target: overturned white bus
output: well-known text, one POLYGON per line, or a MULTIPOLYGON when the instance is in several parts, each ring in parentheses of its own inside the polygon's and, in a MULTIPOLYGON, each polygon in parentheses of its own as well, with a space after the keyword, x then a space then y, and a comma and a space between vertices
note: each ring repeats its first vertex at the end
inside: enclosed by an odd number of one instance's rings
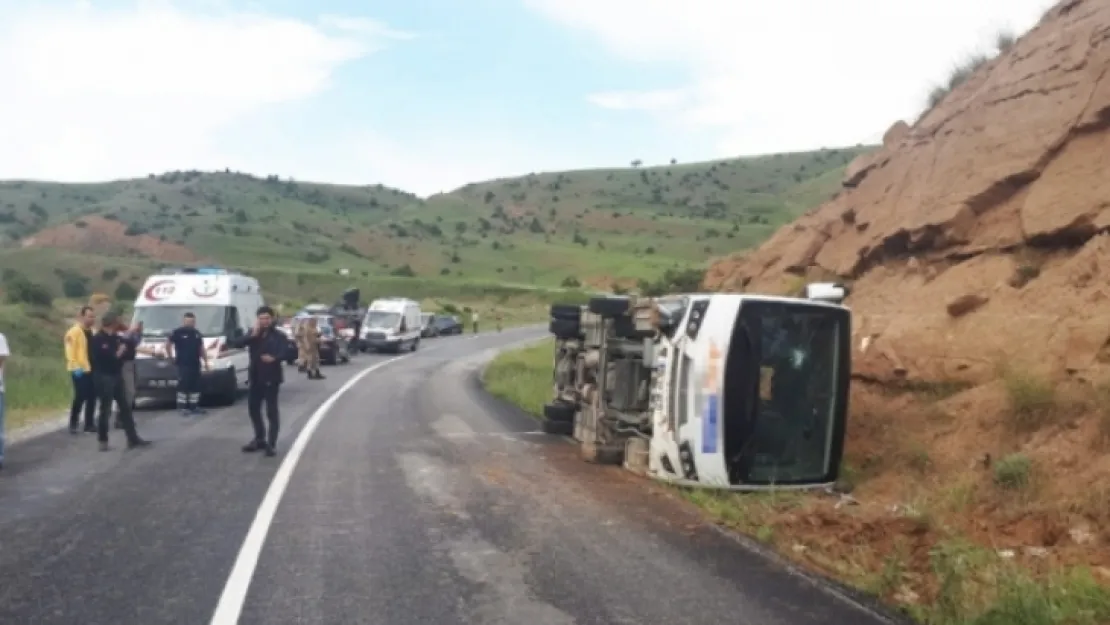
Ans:
POLYGON ((596 297, 586 306, 552 305, 550 331, 555 336, 554 401, 545 407, 545 432, 574 436, 588 461, 620 463, 669 482, 741 490, 822 486, 837 481, 845 434, 850 378, 850 311, 841 304, 848 291, 835 283, 809 284, 804 299, 743 294, 693 294, 658 298, 596 297))

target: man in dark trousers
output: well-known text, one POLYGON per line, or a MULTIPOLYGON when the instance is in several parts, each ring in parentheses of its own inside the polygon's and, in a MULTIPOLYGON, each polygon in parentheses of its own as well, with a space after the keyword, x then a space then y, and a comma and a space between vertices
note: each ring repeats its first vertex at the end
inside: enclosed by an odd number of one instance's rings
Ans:
POLYGON ((207 368, 207 356, 203 335, 195 328, 196 318, 192 312, 185 312, 183 319, 183 325, 172 332, 167 341, 166 350, 168 357, 175 361, 178 376, 177 395, 177 406, 183 415, 188 416, 203 414, 203 410, 199 407, 200 395, 200 383, 202 367, 207 368))
POLYGON ((95 323, 95 315, 91 306, 83 306, 80 311, 77 321, 64 335, 64 350, 67 369, 71 378, 74 391, 70 414, 69 427, 70 434, 79 434, 80 414, 84 413, 84 432, 96 432, 95 417, 97 397, 92 375, 90 345, 93 334, 91 329, 95 323))
POLYGON ((282 332, 273 326, 274 312, 269 306, 258 308, 256 324, 249 335, 233 342, 235 347, 249 347, 249 381, 248 410, 254 432, 254 439, 242 448, 244 452, 263 451, 268 458, 274 456, 280 427, 278 404, 278 393, 283 380, 282 357, 287 347, 288 339, 282 332), (267 423, 263 423, 262 414, 264 403, 267 423))
POLYGON ((108 442, 109 424, 113 402, 119 403, 120 421, 127 438, 129 449, 145 446, 150 443, 139 437, 136 431, 131 405, 126 399, 126 394, 121 374, 123 358, 128 348, 116 332, 119 319, 115 313, 108 312, 102 319, 102 328, 91 338, 89 349, 91 355, 94 384, 99 398, 99 412, 97 426, 98 439, 101 451, 106 451, 110 449, 108 442))

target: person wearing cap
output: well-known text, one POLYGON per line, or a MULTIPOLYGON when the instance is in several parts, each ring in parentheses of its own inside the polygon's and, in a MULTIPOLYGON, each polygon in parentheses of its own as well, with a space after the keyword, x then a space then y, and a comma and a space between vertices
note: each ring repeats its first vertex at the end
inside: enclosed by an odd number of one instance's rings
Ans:
POLYGON ((94 384, 99 398, 99 412, 97 424, 97 434, 101 451, 109 451, 109 422, 113 402, 118 403, 120 412, 119 418, 128 442, 128 448, 132 449, 149 445, 149 441, 143 439, 137 434, 131 405, 127 400, 122 375, 123 359, 127 351, 127 346, 118 334, 119 316, 110 311, 103 316, 100 330, 91 338, 89 345, 94 384))

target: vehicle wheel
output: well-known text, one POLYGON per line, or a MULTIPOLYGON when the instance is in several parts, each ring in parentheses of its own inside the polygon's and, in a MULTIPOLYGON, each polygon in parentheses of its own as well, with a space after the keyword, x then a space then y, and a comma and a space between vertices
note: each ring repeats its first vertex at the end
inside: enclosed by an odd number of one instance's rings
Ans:
POLYGON ((590 312, 606 317, 617 317, 626 314, 630 308, 630 300, 626 297, 593 297, 589 302, 589 308, 590 312))
POLYGON ((577 321, 580 320, 581 312, 581 307, 576 305, 562 304, 552 304, 550 308, 550 317, 554 319, 564 319, 577 321))
POLYGON ((576 405, 564 402, 558 401, 544 406, 544 417, 549 421, 555 422, 572 423, 574 419, 576 411, 576 405))
POLYGON ((417 339, 413 342, 411 349, 412 352, 416 352, 419 346, 420 341, 421 340, 417 339))
POLYGON ((573 435, 573 423, 544 420, 541 425, 541 429, 545 433, 554 435, 569 436, 573 435))
POLYGON ((551 320, 549 324, 549 332, 559 339, 575 339, 581 337, 581 329, 578 321, 569 319, 560 319, 556 318, 551 320))

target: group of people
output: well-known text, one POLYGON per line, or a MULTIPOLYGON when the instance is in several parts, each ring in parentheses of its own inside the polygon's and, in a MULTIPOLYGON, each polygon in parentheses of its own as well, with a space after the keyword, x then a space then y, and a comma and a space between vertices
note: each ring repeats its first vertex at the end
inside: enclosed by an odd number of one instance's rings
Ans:
MULTIPOLYGON (((134 364, 137 354, 141 353, 173 360, 177 373, 177 405, 182 414, 189 416, 204 414, 199 405, 201 372, 208 367, 207 352, 203 336, 195 327, 195 315, 185 312, 182 324, 168 336, 163 353, 142 347, 143 330, 141 322, 127 326, 115 312, 109 312, 102 317, 99 329, 93 331, 96 321, 94 309, 87 306, 82 308, 77 321, 64 335, 65 361, 74 388, 68 425, 71 434, 79 434, 83 414, 85 432, 96 433, 101 451, 109 450, 109 423, 112 405, 117 405, 116 428, 124 430, 129 450, 151 444, 137 434, 133 412, 136 379, 134 364)), ((250 333, 232 342, 231 347, 249 349, 249 381, 248 409, 254 436, 243 448, 244 452, 262 451, 268 456, 274 456, 280 427, 278 395, 283 379, 282 359, 288 340, 274 325, 274 312, 265 305, 257 311, 257 322, 250 333), (263 406, 266 418, 263 422, 263 406)), ((2 374, 3 358, 0 358, 0 411, 2 411, 2 374)), ((0 464, 3 459, 0 437, 0 464)), ((6 356, 6 341, 1 351, 6 356)))
POLYGON ((67 369, 71 378, 74 394, 69 417, 69 429, 72 434, 79 433, 80 417, 84 413, 84 432, 96 433, 102 452, 109 449, 109 418, 113 402, 118 406, 117 427, 124 430, 130 448, 144 447, 151 444, 137 434, 132 411, 135 393, 135 380, 134 363, 142 338, 142 325, 128 326, 115 312, 108 312, 102 317, 99 329, 94 333, 95 313, 91 306, 81 308, 77 322, 64 334, 64 350, 67 369))

